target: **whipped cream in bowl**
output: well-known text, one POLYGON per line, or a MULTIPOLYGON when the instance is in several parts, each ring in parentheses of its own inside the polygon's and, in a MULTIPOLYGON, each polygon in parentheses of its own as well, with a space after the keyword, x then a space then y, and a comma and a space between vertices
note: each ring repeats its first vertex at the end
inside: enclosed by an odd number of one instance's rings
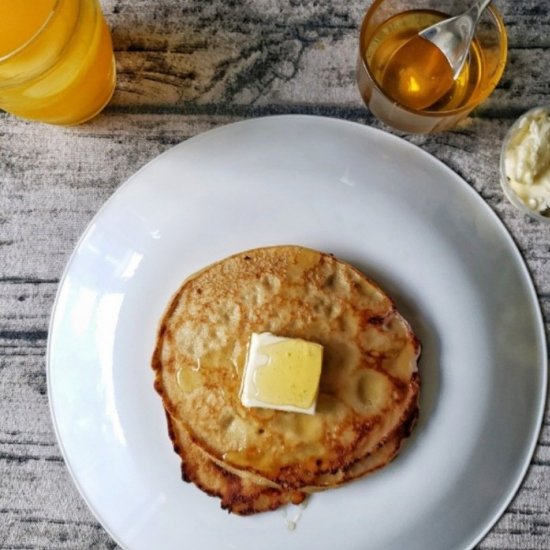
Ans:
POLYGON ((501 172, 501 184, 508 199, 518 208, 535 218, 550 224, 550 106, 533 108, 523 114, 512 126, 505 137, 501 152, 500 168, 501 172))

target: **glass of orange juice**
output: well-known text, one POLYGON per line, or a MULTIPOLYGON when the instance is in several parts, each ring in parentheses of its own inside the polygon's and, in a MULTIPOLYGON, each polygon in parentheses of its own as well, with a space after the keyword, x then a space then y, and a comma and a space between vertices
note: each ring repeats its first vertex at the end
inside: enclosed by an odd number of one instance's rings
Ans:
POLYGON ((400 64, 405 58, 400 54, 409 44, 408 57, 413 66, 419 59, 433 63, 429 73, 434 76, 434 63, 440 59, 447 63, 443 55, 428 57, 421 39, 416 40, 419 31, 452 15, 460 14, 473 5, 471 0, 383 0, 374 0, 366 13, 361 29, 357 70, 358 86, 364 101, 375 116, 389 126, 406 132, 419 133, 437 132, 451 128, 466 116, 492 93, 504 71, 507 55, 507 37, 502 17, 492 4, 485 10, 476 28, 476 32, 466 63, 457 78, 446 84, 442 94, 433 97, 433 102, 425 100, 430 97, 422 87, 430 81, 422 73, 415 74, 400 65, 396 71, 392 65, 398 59, 400 64), (420 98, 426 104, 420 105, 415 99, 420 98), (404 80, 408 86, 406 90, 402 89, 404 80), (403 73, 404 79, 395 78, 403 73), (404 97, 406 91, 410 97, 404 97))
POLYGON ((0 0, 0 109, 24 118, 53 124, 70 125, 84 122, 99 113, 109 101, 114 91, 116 74, 111 37, 98 0, 0 0))

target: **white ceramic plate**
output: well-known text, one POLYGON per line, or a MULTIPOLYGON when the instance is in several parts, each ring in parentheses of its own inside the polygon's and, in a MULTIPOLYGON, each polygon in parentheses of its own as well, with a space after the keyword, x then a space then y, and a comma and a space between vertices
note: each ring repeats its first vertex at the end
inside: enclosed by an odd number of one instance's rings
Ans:
POLYGON ((463 180, 423 151, 391 135, 356 124, 316 117, 280 116, 229 125, 190 139, 147 165, 118 190, 91 223, 74 252, 61 283, 51 323, 48 356, 48 381, 52 412, 62 451, 77 486, 99 520, 118 543, 129 549, 331 549, 437 550, 470 548, 491 528, 516 492, 532 456, 542 417, 546 383, 546 356, 542 320, 531 280, 515 245, 496 216, 463 180), (219 501, 180 481, 179 460, 171 449, 160 399, 153 389, 149 360, 154 344, 156 325, 168 300, 184 278, 209 263, 246 248, 285 243, 300 244, 336 254, 379 282, 394 298, 423 343, 421 417, 415 433, 397 460, 379 473, 345 487, 314 496, 294 532, 288 529, 280 511, 246 518, 232 516, 219 509, 219 501))

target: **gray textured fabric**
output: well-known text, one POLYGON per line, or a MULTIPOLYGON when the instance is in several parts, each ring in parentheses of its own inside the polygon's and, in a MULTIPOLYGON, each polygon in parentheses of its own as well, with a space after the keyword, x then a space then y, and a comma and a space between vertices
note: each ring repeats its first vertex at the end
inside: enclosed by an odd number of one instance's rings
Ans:
MULTIPOLYGON (((119 184, 145 163, 174 144, 205 130, 241 119, 269 114, 295 112, 333 116, 381 127, 361 103, 353 77, 358 25, 366 4, 358 1, 260 0, 253 2, 154 0, 105 0, 104 8, 113 31, 119 76, 116 95, 104 114, 87 124, 70 129, 28 123, 0 113, 0 548, 116 548, 85 505, 71 481, 55 439, 49 414, 45 372, 45 352, 49 317, 62 269, 86 225, 119 184)), ((510 47, 508 68, 496 92, 462 125, 454 131, 432 136, 404 136, 456 170, 485 199, 510 230, 534 278, 549 334, 550 308, 550 229, 521 215, 503 198, 498 181, 498 159, 503 136, 517 115, 535 105, 550 104, 550 2, 502 0, 498 3, 508 26, 510 47)), ((550 417, 547 409, 544 426, 529 472, 515 500, 478 548, 488 549, 550 549, 550 417)))

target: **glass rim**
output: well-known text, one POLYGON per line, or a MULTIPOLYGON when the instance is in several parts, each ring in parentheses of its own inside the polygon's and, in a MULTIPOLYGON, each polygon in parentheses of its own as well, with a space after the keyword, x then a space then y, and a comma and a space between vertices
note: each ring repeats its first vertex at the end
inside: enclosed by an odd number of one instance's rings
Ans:
POLYGON ((359 45, 359 55, 363 69, 367 72, 372 82, 373 86, 386 99, 407 112, 417 116, 422 116, 434 118, 444 118, 470 111, 476 107, 488 97, 493 92, 501 78, 506 66, 508 50, 508 39, 503 19, 501 14, 492 3, 487 8, 486 13, 490 13, 494 20, 501 40, 500 49, 503 56, 502 60, 499 64, 501 68, 494 86, 483 93, 474 104, 469 104, 453 109, 434 111, 436 110, 413 110, 397 102, 392 98, 383 90, 374 77, 369 67, 363 46, 366 32, 366 28, 371 16, 375 11, 385 0, 375 0, 368 9, 362 20, 360 32, 359 45))
POLYGON ((40 37, 48 26, 58 10, 62 0, 55 0, 51 10, 41 25, 31 37, 26 41, 12 50, 0 57, 0 64, 11 59, 27 48, 40 37))

